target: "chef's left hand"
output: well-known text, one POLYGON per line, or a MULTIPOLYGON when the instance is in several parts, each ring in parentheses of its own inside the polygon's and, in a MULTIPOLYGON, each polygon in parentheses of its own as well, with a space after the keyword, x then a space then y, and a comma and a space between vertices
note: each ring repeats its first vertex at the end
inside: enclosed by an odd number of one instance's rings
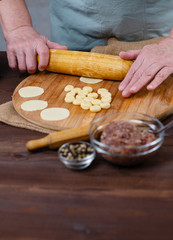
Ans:
POLYGON ((173 73, 173 37, 171 38, 170 36, 156 44, 146 45, 143 49, 139 50, 130 50, 126 52, 120 52, 119 56, 124 59, 129 60, 135 60, 131 67, 126 76, 119 86, 119 89, 122 93, 122 97, 128 97, 132 94, 137 92, 143 87, 147 84, 147 90, 153 90, 159 86, 167 77, 173 73))

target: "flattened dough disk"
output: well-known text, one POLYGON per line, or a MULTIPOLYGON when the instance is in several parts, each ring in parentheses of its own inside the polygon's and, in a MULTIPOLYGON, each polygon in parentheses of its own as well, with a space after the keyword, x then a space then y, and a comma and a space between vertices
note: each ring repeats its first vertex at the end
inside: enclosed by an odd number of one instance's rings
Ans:
POLYGON ((40 117, 41 115, 41 119, 48 121, 56 121, 66 119, 68 116, 69 118, 70 113, 68 109, 64 108, 46 108, 48 109, 43 109, 45 110, 41 111, 40 117))
POLYGON ((103 81, 103 79, 90 78, 84 77, 80 77, 80 81, 85 83, 92 84, 96 84, 103 81))
POLYGON ((39 96, 44 93, 44 89, 40 87, 30 86, 25 86, 27 87, 20 88, 19 91, 18 90, 20 96, 24 98, 30 97, 34 97, 39 96))
POLYGON ((34 111, 41 110, 47 107, 48 105, 47 101, 39 100, 28 100, 30 101, 26 101, 21 104, 21 109, 25 111, 34 111))

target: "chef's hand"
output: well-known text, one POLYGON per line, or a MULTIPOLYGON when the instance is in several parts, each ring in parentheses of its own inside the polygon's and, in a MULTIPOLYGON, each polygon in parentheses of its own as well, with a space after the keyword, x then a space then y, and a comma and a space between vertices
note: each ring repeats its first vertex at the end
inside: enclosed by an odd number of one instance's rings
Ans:
POLYGON ((29 73, 33 73, 36 71, 37 67, 37 55, 39 55, 39 59, 38 68, 41 72, 45 69, 48 64, 49 60, 49 50, 50 48, 59 49, 67 49, 67 47, 58 44, 50 41, 44 36, 40 34, 36 31, 30 26, 25 26, 16 29, 12 31, 6 36, 7 50, 7 56, 9 64, 9 65, 13 70, 17 70, 18 69, 22 72, 28 71, 29 73))
POLYGON ((119 56, 124 59, 129 60, 135 60, 131 67, 126 76, 119 86, 119 89, 122 93, 122 97, 128 97, 132 94, 137 92, 143 87, 147 84, 147 90, 153 90, 159 86, 167 77, 173 73, 173 40, 170 36, 156 44, 147 45, 143 49, 139 50, 130 50, 126 52, 120 52, 119 56))

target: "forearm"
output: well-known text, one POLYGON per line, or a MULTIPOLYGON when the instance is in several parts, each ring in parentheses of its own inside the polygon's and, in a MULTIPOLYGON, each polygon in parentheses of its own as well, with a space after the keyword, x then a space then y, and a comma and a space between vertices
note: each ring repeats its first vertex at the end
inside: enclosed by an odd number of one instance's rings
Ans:
POLYGON ((9 33, 18 28, 25 26, 32 26, 32 23, 30 15, 25 2, 24 0, 1 0, 0 3, 0 22, 4 35, 5 39, 9 33))

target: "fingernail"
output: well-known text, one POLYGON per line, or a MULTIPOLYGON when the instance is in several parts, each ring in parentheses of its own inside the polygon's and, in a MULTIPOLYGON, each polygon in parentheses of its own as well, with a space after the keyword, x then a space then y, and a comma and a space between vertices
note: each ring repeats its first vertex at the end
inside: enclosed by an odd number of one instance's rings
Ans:
POLYGON ((124 87, 121 85, 119 85, 119 91, 123 91, 124 87))
POLYGON ((44 69, 45 68, 41 67, 40 66, 39 71, 44 71, 44 69))
POLYGON ((147 88, 149 90, 153 90, 154 86, 153 88, 153 85, 148 85, 147 88))
POLYGON ((125 91, 122 92, 122 95, 125 96, 129 93, 125 90, 125 91))
POLYGON ((135 92, 137 88, 136 87, 135 85, 134 87, 130 88, 130 92, 135 92))

